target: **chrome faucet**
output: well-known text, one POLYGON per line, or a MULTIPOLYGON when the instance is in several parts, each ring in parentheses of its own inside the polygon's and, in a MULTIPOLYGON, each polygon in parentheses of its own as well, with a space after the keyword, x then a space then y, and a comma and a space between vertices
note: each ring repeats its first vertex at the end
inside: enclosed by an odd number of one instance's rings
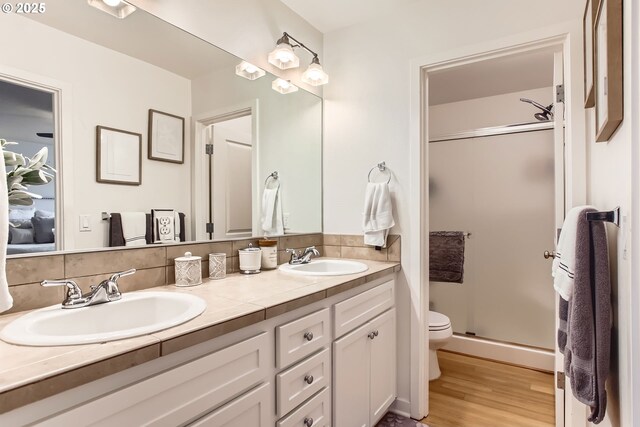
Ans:
POLYGON ((286 253, 291 253, 291 258, 290 256, 289 264, 295 265, 300 264, 306 264, 310 262, 312 256, 320 256, 320 254, 314 245, 306 248, 303 252, 297 251, 294 249, 286 249, 286 253))
POLYGON ((58 286, 67 286, 67 292, 62 304, 62 308, 79 308, 104 303, 120 300, 122 296, 117 284, 118 279, 122 277, 131 275, 135 273, 137 269, 131 269, 126 271, 113 274, 109 279, 104 280, 97 285, 92 285, 89 292, 83 295, 82 291, 75 281, 71 280, 45 280, 41 282, 41 286, 45 287, 58 286))

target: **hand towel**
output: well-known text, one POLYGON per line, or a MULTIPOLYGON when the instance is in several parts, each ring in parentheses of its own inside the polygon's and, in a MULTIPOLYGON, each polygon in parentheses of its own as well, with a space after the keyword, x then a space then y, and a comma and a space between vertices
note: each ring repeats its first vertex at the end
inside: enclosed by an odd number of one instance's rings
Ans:
POLYGON ((143 212, 123 212, 120 214, 121 218, 123 235, 125 240, 125 246, 142 246, 146 245, 145 232, 146 234, 146 214, 143 212))
POLYGON ((109 223, 109 247, 125 246, 126 244, 123 233, 122 218, 120 213, 111 213, 109 223))
POLYGON ((564 300, 568 301, 571 297, 573 290, 575 278, 575 254, 577 225, 578 219, 581 213, 587 208, 593 208, 589 206, 578 206, 570 210, 567 214, 558 241, 552 266, 552 275, 554 278, 554 288, 564 300))
POLYGON ((363 221, 364 243, 371 246, 386 247, 386 242, 389 231, 395 224, 393 216, 391 198, 388 184, 386 183, 368 183, 365 192, 365 198, 363 216, 363 221))
POLYGON ((179 242, 182 240, 180 239, 181 231, 180 215, 178 211, 174 212, 174 220, 173 224, 174 228, 174 240, 175 242, 179 242))
POLYGON ((463 283, 464 264, 465 256, 465 233, 456 231, 437 231, 430 232, 429 243, 429 280, 432 281, 454 283, 463 283))
POLYGON ((6 273, 6 263, 7 247, 9 228, 9 209, 7 183, 6 178, 4 156, 0 154, 0 170, 2 171, 0 181, 0 313, 10 309, 13 305, 13 299, 10 293, 6 273))
POLYGON ((263 192, 262 205, 261 226, 266 236, 267 235, 284 235, 284 228, 281 197, 279 184, 276 188, 265 188, 263 192))
POLYGON ((589 222, 586 218, 586 212, 597 212, 592 208, 583 208, 577 217, 575 252, 575 278, 572 296, 568 301, 560 298, 559 307, 559 317, 558 344, 565 357, 564 362, 565 374, 570 381, 573 394, 578 400, 591 408, 589 420, 597 425, 604 417, 607 404, 607 398, 605 386, 609 373, 612 319, 611 306, 611 289, 606 228, 602 221, 589 222))

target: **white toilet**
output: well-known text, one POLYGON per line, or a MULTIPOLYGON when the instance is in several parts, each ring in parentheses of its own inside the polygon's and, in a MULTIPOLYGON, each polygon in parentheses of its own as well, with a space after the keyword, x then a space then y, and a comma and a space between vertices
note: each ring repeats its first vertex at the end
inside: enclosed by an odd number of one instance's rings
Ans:
POLYGON ((450 320, 446 315, 437 312, 431 311, 429 313, 429 380, 431 381, 439 378, 441 374, 437 357, 437 350, 445 346, 452 336, 453 332, 450 320))

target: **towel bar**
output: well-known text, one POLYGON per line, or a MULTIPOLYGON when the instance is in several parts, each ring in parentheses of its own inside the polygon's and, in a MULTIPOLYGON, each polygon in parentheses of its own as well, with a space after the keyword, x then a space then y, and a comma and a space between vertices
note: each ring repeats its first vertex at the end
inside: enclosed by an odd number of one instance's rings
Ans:
POLYGON ((278 172, 276 171, 275 171, 270 174, 269 174, 265 180, 265 186, 266 186, 269 180, 269 179, 278 180, 279 176, 278 172))
POLYGON ((391 174, 388 169, 384 160, 372 168, 370 170, 368 174, 368 182, 371 182, 371 174, 376 168, 381 172, 385 172, 389 175, 388 176, 387 184, 389 184, 391 180, 391 174))
POLYGON ((102 212, 101 215, 102 215, 102 219, 103 221, 107 221, 110 220, 111 216, 110 214, 106 212, 102 212))
POLYGON ((586 213, 586 217, 588 221, 603 221, 612 223, 618 227, 620 227, 620 208, 618 205, 614 210, 610 211, 594 212, 586 213))

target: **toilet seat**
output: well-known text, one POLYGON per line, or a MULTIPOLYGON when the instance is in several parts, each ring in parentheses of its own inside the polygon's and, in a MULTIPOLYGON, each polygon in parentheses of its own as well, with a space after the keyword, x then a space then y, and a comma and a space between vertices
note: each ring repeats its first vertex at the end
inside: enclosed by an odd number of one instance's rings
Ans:
POLYGON ((429 311, 429 331, 442 331, 451 328, 450 319, 446 315, 433 311, 429 311))

